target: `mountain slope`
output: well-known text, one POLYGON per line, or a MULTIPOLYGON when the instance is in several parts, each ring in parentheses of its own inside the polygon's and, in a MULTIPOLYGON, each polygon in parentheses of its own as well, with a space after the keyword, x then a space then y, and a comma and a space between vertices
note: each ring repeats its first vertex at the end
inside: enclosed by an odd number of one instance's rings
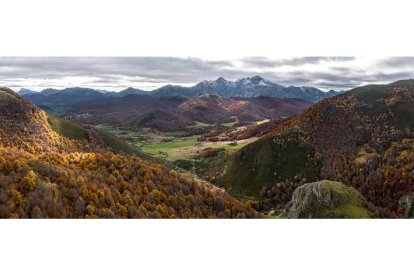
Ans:
POLYGON ((315 159, 308 158, 308 156, 312 156, 314 152, 311 146, 297 142, 301 139, 295 132, 286 132, 276 138, 267 136, 251 144, 245 146, 229 158, 225 163, 219 166, 223 168, 219 176, 215 179, 218 184, 223 185, 232 193, 239 196, 257 196, 263 186, 273 185, 277 182, 283 182, 287 179, 296 179, 304 182, 318 180, 320 168, 320 163, 315 159))
POLYGON ((151 159, 151 157, 137 150, 119 138, 111 134, 94 128, 89 126, 81 126, 53 115, 47 113, 47 119, 53 131, 64 137, 74 140, 86 141, 91 144, 96 144, 107 148, 115 152, 138 155, 142 159, 146 160, 151 159))
POLYGON ((245 99, 235 98, 226 98, 215 95, 205 95, 198 97, 185 98, 176 96, 166 97, 154 97, 146 95, 130 95, 123 98, 100 103, 90 104, 75 108, 69 111, 67 117, 78 122, 93 124, 98 124, 107 123, 120 126, 134 128, 149 127, 163 131, 172 131, 181 130, 198 122, 213 124, 232 122, 236 117, 239 122, 244 123, 258 121, 266 119, 278 119, 287 116, 291 116, 301 111, 311 103, 298 99, 282 99, 263 97, 245 99))
POLYGON ((242 203, 221 190, 197 181, 189 179, 174 171, 153 162, 144 161, 133 155, 116 154, 92 140, 86 141, 83 137, 84 128, 67 124, 62 128, 61 122, 53 119, 54 128, 68 137, 61 136, 51 129, 46 113, 8 89, 0 87, 0 218, 178 218, 205 218, 214 217, 227 218, 232 217, 247 218, 260 217, 252 208, 250 202, 242 203), (66 138, 71 136, 77 140, 66 138))
MULTIPOLYGON (((321 101, 280 125, 265 137, 245 147, 224 161, 226 172, 221 171, 217 176, 217 183, 238 191, 258 196, 260 192, 259 185, 266 186, 262 194, 266 196, 279 198, 279 202, 273 200, 273 205, 284 205, 290 196, 280 196, 285 193, 291 194, 296 186, 302 184, 301 179, 311 180, 326 179, 339 181, 354 187, 376 206, 387 209, 398 214, 398 201, 400 197, 414 189, 414 80, 396 82, 388 85, 372 85, 354 89, 344 94, 321 101), (288 156, 291 152, 296 156, 306 156, 303 160, 305 166, 301 169, 291 171, 289 164, 276 166, 260 174, 262 180, 256 183, 250 179, 258 174, 254 171, 246 172, 245 162, 253 162, 258 167, 262 167, 263 159, 270 164, 278 164, 280 156, 288 156), (231 179, 236 178, 241 172, 248 175, 232 183, 231 179), (314 170, 306 171, 311 165, 315 164, 314 170), (287 140, 286 133, 293 133, 287 140), (291 143, 296 145, 292 150, 291 143), (282 181, 286 185, 278 185, 282 181)), ((290 162, 285 157, 282 161, 290 162)))
POLYGON ((68 112, 67 118, 78 122, 92 124, 99 124, 106 123, 134 128, 149 127, 166 131, 173 131, 184 128, 187 125, 193 123, 191 120, 175 112, 179 105, 187 99, 183 97, 156 97, 145 95, 128 95, 128 96, 102 103, 88 104, 74 108, 68 112))
POLYGON ((8 88, 0 88, 0 144, 10 147, 15 146, 23 146, 27 151, 42 150, 47 150, 52 149, 60 145, 62 141, 58 135, 52 131, 47 121, 47 117, 44 111, 30 104, 31 103, 8 88))

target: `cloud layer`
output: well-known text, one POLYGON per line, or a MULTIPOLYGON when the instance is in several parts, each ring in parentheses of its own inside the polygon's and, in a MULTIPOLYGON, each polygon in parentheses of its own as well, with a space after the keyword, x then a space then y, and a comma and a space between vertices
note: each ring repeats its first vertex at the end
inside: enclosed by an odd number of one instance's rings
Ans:
POLYGON ((249 76, 260 75, 281 85, 312 86, 326 90, 330 89, 345 90, 356 86, 374 83, 386 83, 402 79, 414 78, 414 57, 365 58, 361 57, 302 57, 282 58, 252 57, 230 60, 205 60, 198 58, 164 57, 0 57, 0 86, 6 86, 16 89, 23 87, 36 90, 52 87, 57 88, 79 86, 118 91, 130 86, 149 90, 168 84, 192 85, 203 80, 212 80, 221 77, 232 80, 249 76))

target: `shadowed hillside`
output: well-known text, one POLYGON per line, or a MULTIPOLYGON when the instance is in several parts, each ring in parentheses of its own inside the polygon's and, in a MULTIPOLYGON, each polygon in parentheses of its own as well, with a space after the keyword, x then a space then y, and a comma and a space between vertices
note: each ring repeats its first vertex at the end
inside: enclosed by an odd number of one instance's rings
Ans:
POLYGON ((225 98, 215 95, 208 95, 197 97, 187 98, 175 96, 176 97, 154 97, 146 95, 130 95, 123 98, 99 103, 84 105, 73 109, 68 112, 66 117, 78 122, 93 124, 101 124, 105 123, 130 128, 139 128, 148 127, 162 131, 173 131, 182 130, 198 122, 210 124, 219 124, 228 122, 232 122, 237 118, 238 122, 243 123, 258 121, 266 119, 279 119, 286 116, 291 116, 301 111, 310 105, 310 103, 299 99, 282 99, 263 97, 244 99, 234 98, 225 98))
POLYGON ((107 132, 100 130, 96 130, 95 128, 88 126, 83 126, 75 124, 71 122, 50 114, 47 114, 47 118, 48 122, 53 130, 60 135, 69 139, 83 141, 93 145, 99 145, 107 148, 113 151, 118 152, 137 155, 141 158, 146 160, 151 158, 151 157, 136 149, 132 147, 124 141, 117 137, 107 132))

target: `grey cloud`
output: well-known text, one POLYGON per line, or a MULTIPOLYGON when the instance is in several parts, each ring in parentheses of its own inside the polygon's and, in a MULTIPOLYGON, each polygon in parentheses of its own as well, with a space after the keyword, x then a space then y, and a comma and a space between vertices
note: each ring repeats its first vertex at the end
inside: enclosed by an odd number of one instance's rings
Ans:
POLYGON ((378 66, 383 67, 399 67, 397 68, 406 67, 413 67, 414 65, 414 57, 391 57, 389 58, 381 59, 377 62, 378 66))
POLYGON ((281 59, 264 57, 248 57, 237 60, 217 60, 211 61, 198 58, 170 57, 0 57, 0 85, 15 87, 28 87, 35 86, 44 88, 52 86, 78 86, 77 80, 69 79, 73 77, 87 79, 80 85, 100 88, 109 87, 119 90, 131 85, 140 88, 141 84, 146 83, 148 87, 156 87, 170 83, 192 84, 205 80, 211 80, 221 77, 232 80, 255 75, 260 75, 281 85, 298 85, 313 86, 325 89, 348 89, 364 83, 379 83, 390 82, 401 79, 414 78, 414 57, 392 57, 378 59, 368 66, 358 66, 358 58, 350 57, 302 57, 281 59), (309 65, 315 69, 309 70, 305 65, 309 65), (290 70, 284 70, 284 66, 288 66, 290 70))
POLYGON ((309 64, 318 64, 324 61, 345 61, 352 60, 354 57, 303 57, 283 59, 275 59, 264 57, 248 57, 243 59, 242 58, 242 62, 248 66, 267 67, 283 66, 286 65, 291 66, 295 66, 309 64))
POLYGON ((22 77, 29 78, 54 78, 72 76, 86 76, 117 80, 123 77, 135 78, 137 77, 142 81, 175 82, 191 82, 197 80, 206 76, 210 77, 222 74, 232 77, 239 72, 227 72, 221 68, 225 65, 230 65, 230 62, 208 62, 195 58, 145 57, 118 57, 114 58, 108 57, 93 57, 71 58, 68 57, 38 58, 29 57, 25 58, 0 58, 0 78, 22 77))

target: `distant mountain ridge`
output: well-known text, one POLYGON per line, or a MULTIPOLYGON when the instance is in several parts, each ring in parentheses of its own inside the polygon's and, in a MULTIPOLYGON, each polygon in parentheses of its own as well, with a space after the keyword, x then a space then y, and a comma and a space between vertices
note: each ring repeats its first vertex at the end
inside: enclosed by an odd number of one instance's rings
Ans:
POLYGON ((284 86, 274 83, 259 76, 252 77, 242 78, 235 81, 229 81, 221 77, 214 81, 203 81, 192 87, 171 86, 171 85, 162 87, 153 91, 152 94, 159 96, 199 96, 207 94, 217 94, 224 97, 234 97, 249 98, 261 96, 264 96, 280 98, 298 98, 313 102, 340 94, 340 92, 333 91, 325 92, 313 87, 308 87, 284 86))
POLYGON ((204 95, 196 97, 164 96, 154 97, 147 95, 128 95, 128 96, 87 104, 70 109, 65 113, 66 117, 77 122, 92 124, 110 123, 114 125, 133 128, 149 127, 157 129, 161 131, 175 131, 183 129, 198 122, 210 124, 219 124, 229 122, 233 122, 237 117, 237 122, 242 123, 252 122, 267 119, 278 119, 296 114, 308 107, 311 103, 301 99, 281 99, 262 96, 253 98, 233 98, 223 97, 216 95, 204 95))
POLYGON ((322 99, 338 95, 340 92, 333 91, 325 92, 313 87, 284 86, 274 83, 259 76, 243 78, 234 81, 230 81, 221 77, 213 81, 203 81, 191 87, 187 87, 176 85, 167 85, 151 91, 146 91, 130 87, 122 91, 118 92, 105 91, 79 87, 66 88, 61 90, 48 88, 40 92, 36 92, 23 88, 18 93, 38 105, 51 104, 74 104, 112 98, 122 97, 128 95, 173 96, 195 97, 210 94, 214 94, 225 97, 251 98, 261 96, 280 98, 297 98, 312 102, 316 102, 322 99))

